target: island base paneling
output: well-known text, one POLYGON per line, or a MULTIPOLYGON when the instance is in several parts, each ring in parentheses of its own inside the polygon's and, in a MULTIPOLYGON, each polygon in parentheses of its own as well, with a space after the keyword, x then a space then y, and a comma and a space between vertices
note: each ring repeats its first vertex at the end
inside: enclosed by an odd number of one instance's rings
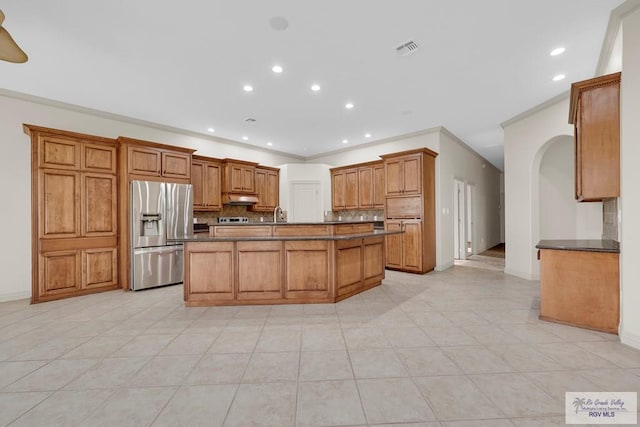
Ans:
POLYGON ((381 284, 384 275, 385 251, 384 247, 385 241, 383 236, 360 237, 356 235, 352 238, 332 240, 328 239, 314 240, 288 240, 201 242, 186 241, 184 245, 185 278, 184 287, 185 305, 192 306, 315 303, 326 303, 335 302, 381 284))

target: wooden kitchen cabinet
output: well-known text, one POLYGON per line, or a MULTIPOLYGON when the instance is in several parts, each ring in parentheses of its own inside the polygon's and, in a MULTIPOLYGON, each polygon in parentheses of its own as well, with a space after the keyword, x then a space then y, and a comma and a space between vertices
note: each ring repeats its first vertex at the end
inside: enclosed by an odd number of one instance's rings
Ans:
POLYGON ((332 210, 339 210, 358 209, 358 172, 357 168, 351 168, 345 169, 339 168, 331 169, 332 191, 332 210))
POLYGON ((364 254, 364 249, 362 243, 364 239, 352 239, 354 240, 336 241, 336 253, 335 257, 336 273, 336 288, 337 296, 341 296, 353 293, 359 290, 363 287, 364 271, 364 263, 362 262, 364 254))
POLYGON ((438 154, 426 148, 421 148, 404 152, 382 155, 384 163, 386 188, 385 213, 385 230, 404 231, 402 235, 387 236, 386 264, 387 268, 417 273, 425 273, 434 269, 436 265, 435 222, 435 159, 438 154))
POLYGON ((285 272, 284 295, 286 299, 304 301, 322 300, 330 298, 330 274, 331 270, 329 241, 288 241, 284 243, 285 261, 285 272))
POLYGON ((203 300, 234 300, 234 242, 201 242, 196 244, 185 242, 184 249, 185 262, 184 267, 184 292, 185 298, 195 302, 203 300))
POLYGON ((422 153, 411 153, 392 157, 382 156, 385 160, 384 164, 385 170, 386 196, 392 196, 414 194, 419 194, 422 190, 422 153))
POLYGON ((255 184, 258 200, 256 204, 249 206, 249 210, 257 212, 273 212, 276 207, 279 206, 279 169, 265 166, 256 166, 255 171, 255 184))
POLYGON ((385 205, 385 174, 384 163, 381 161, 376 165, 372 167, 373 173, 373 209, 384 209, 385 205))
POLYGON ((255 169, 258 163, 246 162, 241 160, 229 159, 224 159, 223 192, 230 193, 238 193, 255 194, 255 169))
POLYGON ((540 319, 611 333, 617 333, 620 319, 619 286, 619 253, 572 250, 540 249, 540 319))
POLYGON ((386 266, 389 268, 412 272, 423 272, 424 268, 424 257, 425 253, 422 249, 423 241, 423 222, 420 220, 387 220, 385 223, 385 229, 391 231, 402 231, 405 233, 387 237, 386 254, 386 266))
POLYGON ((575 145, 575 197, 579 202, 598 201, 608 198, 620 197, 620 89, 621 73, 615 73, 572 84, 570 102, 569 123, 574 125, 575 145))
POLYGON ((237 242, 237 294, 237 299, 280 299, 282 295, 283 271, 283 256, 282 241, 269 241, 263 242, 237 242))
POLYGON ((118 210, 119 202, 117 170, 118 160, 118 145, 115 140, 88 135, 24 124, 24 131, 30 136, 34 160, 32 164, 32 275, 32 303, 40 302, 114 289, 119 286, 118 273, 118 210))
POLYGON ((221 160, 207 157, 192 155, 191 178, 193 189, 193 201, 194 211, 220 211, 222 208, 221 189, 222 179, 222 165, 221 160))
POLYGON ((192 154, 195 150, 125 137, 118 137, 118 141, 122 149, 123 158, 121 159, 122 175, 126 177, 128 182, 132 180, 145 180, 187 183, 191 182, 191 172, 192 154))

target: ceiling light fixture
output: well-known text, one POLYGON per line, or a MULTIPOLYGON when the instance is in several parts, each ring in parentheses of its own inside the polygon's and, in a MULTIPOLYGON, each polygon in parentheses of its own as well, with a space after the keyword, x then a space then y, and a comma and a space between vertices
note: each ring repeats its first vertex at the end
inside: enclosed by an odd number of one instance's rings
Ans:
POLYGON ((283 67, 279 65, 275 65, 272 67, 272 71, 275 73, 279 73, 278 74, 283 72, 283 67))
POLYGON ((272 142, 267 142, 266 145, 268 146, 272 146, 273 145, 272 142))
POLYGON ((319 91, 321 89, 319 85, 318 84, 315 84, 311 85, 311 90, 315 92, 319 91))
POLYGON ((347 144, 348 142, 348 140, 347 139, 343 139, 342 142, 343 144, 347 144))
POLYGON ((563 74, 559 74, 555 76, 554 76, 552 80, 555 82, 557 82, 563 80, 566 76, 563 74))
POLYGON ((354 108, 354 104, 352 103, 347 103, 345 106, 346 109, 352 109, 354 108))
POLYGON ((243 90, 246 92, 251 92, 253 91, 253 87, 252 86, 247 84, 243 86, 243 90))
POLYGON ((550 56, 556 56, 561 54, 565 52, 566 49, 563 47, 559 47, 554 49, 550 52, 550 56))
POLYGON ((370 138, 372 135, 369 133, 367 133, 363 136, 366 138, 370 138))
POLYGON ((242 140, 247 141, 249 138, 246 136, 242 136, 242 140))
POLYGON ((210 132, 215 132, 215 129, 211 127, 207 129, 209 133, 210 132))

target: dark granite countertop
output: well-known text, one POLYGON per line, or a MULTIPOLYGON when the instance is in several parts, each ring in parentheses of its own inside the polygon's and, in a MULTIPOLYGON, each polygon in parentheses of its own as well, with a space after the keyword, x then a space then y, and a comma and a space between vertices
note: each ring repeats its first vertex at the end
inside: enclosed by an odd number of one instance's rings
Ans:
POLYGON ((362 238, 384 236, 404 233, 401 231, 396 231, 374 230, 371 232, 365 233, 338 235, 320 236, 262 236, 240 237, 211 237, 208 235, 200 234, 192 235, 174 239, 168 239, 169 243, 209 242, 251 241, 299 241, 322 240, 346 240, 362 238))
POLYGON ((569 250, 578 251, 605 252, 614 253, 620 253, 619 242, 612 240, 585 240, 541 240, 536 246, 536 248, 541 249, 569 250))
POLYGON ((218 223, 210 224, 210 226, 240 226, 273 225, 326 225, 349 224, 353 224, 372 223, 377 222, 372 220, 367 220, 365 221, 334 221, 312 222, 272 222, 274 221, 266 222, 259 222, 237 223, 218 223))

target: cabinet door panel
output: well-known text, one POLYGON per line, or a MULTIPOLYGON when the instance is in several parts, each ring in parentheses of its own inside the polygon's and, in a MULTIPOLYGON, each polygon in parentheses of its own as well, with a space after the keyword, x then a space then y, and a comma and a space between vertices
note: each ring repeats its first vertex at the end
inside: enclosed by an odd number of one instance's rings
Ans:
POLYGON ((75 141, 71 141, 59 138, 45 136, 39 138, 39 167, 44 168, 69 169, 79 169, 80 165, 80 144, 75 141))
POLYGON ((255 193, 255 168, 243 168, 241 173, 242 177, 242 191, 249 193, 255 193))
POLYGON ((190 179, 191 175, 190 166, 191 168, 191 158, 188 154, 168 152, 162 152, 162 175, 171 178, 175 178, 190 179))
POLYGON ((83 278, 82 283, 82 287, 86 289, 113 286, 117 285, 117 248, 101 248, 99 249, 91 249, 82 251, 83 278))
POLYGON ((338 173, 332 173, 332 209, 334 210, 345 209, 345 175, 342 171, 338 173))
POLYGON ((109 236, 115 236, 117 232, 117 190, 116 177, 112 175, 94 174, 82 174, 82 180, 83 213, 82 215, 83 221, 82 234, 86 237, 109 236))
POLYGON ((404 186, 403 181, 403 177, 402 162, 398 159, 390 159, 385 162, 385 175, 386 195, 398 195, 402 194, 404 186))
POLYGON ((338 241, 336 245, 336 277, 337 295, 340 296, 354 291, 363 287, 363 256, 362 239, 358 239, 347 241, 338 241))
POLYGON ((266 196, 267 203, 265 203, 265 207, 270 210, 275 209, 275 207, 279 205, 279 173, 275 171, 270 171, 267 176, 266 192, 267 198, 266 196))
POLYGON ((402 236, 403 246, 402 250, 403 254, 403 267, 408 270, 417 271, 422 271, 422 221, 413 222, 404 220, 403 225, 404 234, 402 236))
POLYGON ((345 171, 345 209, 358 209, 358 176, 357 169, 354 169, 345 171))
MULTIPOLYGON (((392 235, 386 236, 386 266, 390 268, 402 268, 402 234, 392 235)), ((389 231, 401 231, 402 227, 400 221, 395 221, 387 220, 385 223, 385 229, 389 231)))
POLYGON ((364 275, 365 285, 376 282, 384 278, 384 268, 385 264, 384 257, 384 237, 376 237, 374 238, 370 238, 364 239, 364 275))
POLYGON ((258 299, 281 298, 282 294, 282 242, 237 242, 238 282, 238 286, 237 291, 238 299, 258 299))
POLYGON ((39 264, 40 283, 39 296, 45 296, 74 292, 81 290, 81 264, 80 251, 73 250, 44 253, 40 255, 39 264))
POLYGON ((385 205, 385 176, 384 165, 383 165, 373 167, 373 202, 374 208, 383 209, 385 205))
POLYGON ((204 185, 205 203, 209 211, 210 210, 222 210, 221 195, 221 166, 218 164, 205 163, 205 180, 204 185))
POLYGON ((128 165, 129 173, 140 175, 160 176, 162 157, 160 151, 148 148, 130 146, 128 149, 128 165))
POLYGON ((328 295, 329 271, 329 261, 328 242, 324 241, 308 241, 292 242, 285 242, 285 276, 286 280, 285 287, 286 298, 294 298, 301 297, 306 293, 314 295, 328 295))
POLYGON ((191 182, 193 189, 193 203, 194 209, 201 208, 205 208, 204 195, 206 185, 205 180, 205 163, 203 162, 193 160, 191 167, 191 182))
POLYGON ((253 206, 251 210, 258 211, 262 211, 266 210, 267 200, 267 187, 267 171, 263 170, 256 169, 255 174, 255 186, 259 201, 253 206))
POLYGON ((186 252, 188 273, 185 271, 185 279, 189 279, 185 283, 185 295, 195 296, 194 300, 197 300, 197 294, 204 294, 213 295, 215 299, 233 299, 234 282, 233 273, 233 242, 225 242, 223 243, 197 244, 197 251, 187 247, 186 252))
POLYGON ((402 163, 403 173, 403 194, 412 193, 420 193, 422 189, 421 178, 422 180, 421 165, 421 158, 419 154, 414 156, 410 156, 404 159, 402 163))
POLYGON ((373 207, 373 168, 369 167, 363 167, 358 169, 358 204, 360 208, 369 208, 373 207))
POLYGON ((39 214, 40 228, 40 238, 65 238, 78 237, 80 233, 80 178, 78 173, 69 171, 41 170, 39 174, 40 184, 40 203, 41 210, 39 214))
POLYGON ((98 172, 115 174, 116 172, 117 159, 116 152, 116 147, 96 144, 84 143, 82 147, 82 169, 85 170, 98 172))

